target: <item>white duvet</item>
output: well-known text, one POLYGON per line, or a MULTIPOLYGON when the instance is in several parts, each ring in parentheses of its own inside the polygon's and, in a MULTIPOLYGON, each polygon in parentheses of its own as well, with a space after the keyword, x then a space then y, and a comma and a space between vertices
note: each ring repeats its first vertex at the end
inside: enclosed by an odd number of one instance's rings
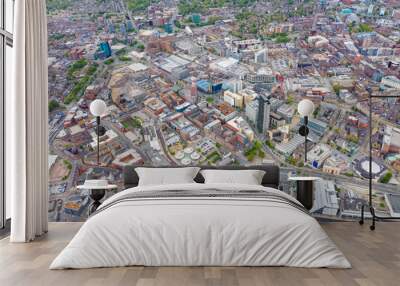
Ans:
POLYGON ((89 218, 69 244, 51 264, 50 269, 106 267, 126 266, 131 265, 160 266, 278 266, 350 268, 350 264, 323 230, 315 219, 296 208, 290 205, 260 199, 232 198, 187 198, 183 199, 171 198, 125 201, 112 205, 117 199, 132 192, 175 190, 201 190, 213 188, 221 190, 261 190, 296 201, 293 198, 278 190, 260 186, 221 184, 183 184, 179 185, 151 186, 132 188, 119 193, 108 199, 99 207, 104 210, 89 218))

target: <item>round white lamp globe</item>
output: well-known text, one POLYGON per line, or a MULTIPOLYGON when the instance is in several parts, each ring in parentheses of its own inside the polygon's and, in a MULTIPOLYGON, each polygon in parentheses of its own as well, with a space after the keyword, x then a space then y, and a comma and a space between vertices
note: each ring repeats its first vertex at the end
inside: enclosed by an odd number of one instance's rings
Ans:
POLYGON ((304 99, 300 101, 298 105, 298 111, 300 115, 304 117, 312 114, 314 110, 314 104, 311 100, 307 99, 304 99))
POLYGON ((99 117, 103 115, 106 111, 106 107, 107 108, 106 104, 103 100, 97 99, 90 104, 90 110, 91 114, 97 117, 99 117))

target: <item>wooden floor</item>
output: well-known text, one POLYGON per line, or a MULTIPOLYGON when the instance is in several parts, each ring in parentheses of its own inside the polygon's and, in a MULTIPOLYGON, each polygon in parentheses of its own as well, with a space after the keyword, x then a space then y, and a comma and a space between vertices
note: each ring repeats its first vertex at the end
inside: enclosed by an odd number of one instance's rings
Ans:
POLYGON ((51 223, 48 235, 32 243, 26 244, 10 244, 7 238, 0 241, 0 286, 66 285, 71 286, 105 285, 160 286, 200 285, 223 285, 230 286, 241 285, 245 286, 278 285, 347 285, 380 285, 385 286, 400 285, 400 223, 392 222, 384 222, 378 223, 376 232, 372 232, 368 229, 368 225, 360 226, 356 223, 350 222, 338 222, 336 223, 324 223, 323 227, 350 261, 354 268, 348 270, 330 269, 309 269, 278 267, 133 267, 101 269, 75 270, 48 270, 48 266, 81 226, 81 223, 51 223))

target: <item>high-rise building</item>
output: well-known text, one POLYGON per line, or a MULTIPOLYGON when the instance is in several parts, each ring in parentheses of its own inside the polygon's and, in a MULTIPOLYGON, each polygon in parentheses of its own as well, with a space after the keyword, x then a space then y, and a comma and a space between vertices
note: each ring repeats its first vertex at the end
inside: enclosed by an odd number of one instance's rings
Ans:
POLYGON ((257 123, 257 129, 259 133, 266 134, 269 128, 270 120, 270 111, 271 107, 269 98, 265 95, 261 95, 257 98, 258 102, 258 106, 257 123))
POLYGON ((268 49, 263 49, 261 50, 260 50, 256 52, 255 51, 254 58, 254 62, 257 63, 266 63, 268 59, 267 50, 268 49))
POLYGON ((228 90, 227 89, 224 93, 224 101, 229 103, 232 106, 243 109, 242 108, 244 107, 244 96, 240 94, 235 93, 228 90))
POLYGON ((121 23, 120 26, 120 31, 124 36, 127 32, 126 27, 124 23, 121 23))
POLYGON ((100 45, 100 49, 104 54, 106 58, 110 57, 112 54, 112 52, 110 44, 107 42, 101 42, 100 45))
POLYGON ((115 29, 113 23, 110 21, 108 24, 108 32, 110 33, 114 33, 115 31, 115 29))
POLYGON ((191 97, 191 101, 192 103, 196 103, 197 101, 197 95, 198 93, 197 88, 196 79, 197 78, 193 77, 191 79, 191 89, 190 93, 191 97))
POLYGON ((255 125, 257 123, 258 107, 258 101, 256 100, 254 100, 246 104, 245 111, 246 116, 251 123, 255 125))
POLYGON ((231 88, 232 92, 235 92, 236 93, 242 90, 243 88, 243 84, 242 80, 238 79, 236 79, 231 82, 231 88))
POLYGON ((128 20, 126 23, 127 31, 132 31, 134 28, 134 26, 131 20, 128 20))
POLYGON ((372 15, 373 14, 374 6, 373 4, 370 4, 368 8, 368 13, 367 11, 368 15, 372 15))

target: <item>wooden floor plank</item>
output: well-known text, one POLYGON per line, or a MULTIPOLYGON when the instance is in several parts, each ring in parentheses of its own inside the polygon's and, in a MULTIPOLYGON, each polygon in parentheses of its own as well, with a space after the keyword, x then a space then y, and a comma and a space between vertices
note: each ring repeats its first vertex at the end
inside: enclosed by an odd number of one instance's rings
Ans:
POLYGON ((338 223, 326 223, 322 225, 330 237, 343 252, 352 264, 353 268, 348 270, 338 269, 314 269, 279 267, 127 267, 77 270, 70 270, 52 271, 48 270, 49 265, 56 255, 61 251, 80 228, 81 223, 51 223, 48 234, 32 243, 26 244, 10 244, 7 239, 0 240, 0 286, 42 286, 51 285, 64 286, 78 285, 89 286, 93 285, 98 286, 104 285, 157 286, 267 286, 300 285, 309 286, 317 285, 376 286, 399 286, 398 275, 400 271, 400 223, 392 222, 378 223, 377 229, 374 233, 368 229, 368 225, 360 226, 356 223, 338 223))

